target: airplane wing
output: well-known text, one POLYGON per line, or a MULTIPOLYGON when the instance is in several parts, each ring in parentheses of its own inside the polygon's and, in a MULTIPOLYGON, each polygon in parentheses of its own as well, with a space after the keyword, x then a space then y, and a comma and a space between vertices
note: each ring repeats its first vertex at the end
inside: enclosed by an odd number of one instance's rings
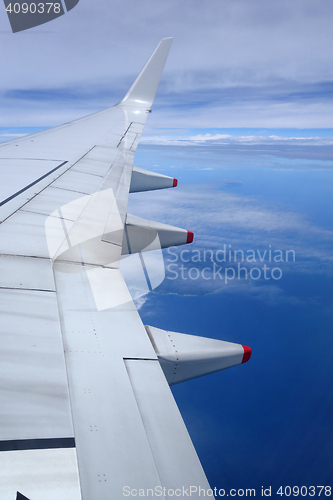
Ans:
POLYGON ((193 234, 189 231, 146 220, 126 213, 129 192, 172 187, 177 184, 175 179, 133 167, 134 154, 157 89, 172 40, 162 40, 122 101, 106 110, 61 126, 0 145, 0 336, 0 500, 82 500, 117 499, 152 490, 155 495, 167 498, 177 489, 176 496, 186 497, 191 487, 192 498, 199 498, 199 488, 210 488, 169 386, 173 384, 244 362, 249 358, 250 350, 244 346, 165 331, 152 327, 144 327, 119 268, 121 260, 136 255, 141 259, 143 276, 147 276, 144 251, 192 242, 193 234))

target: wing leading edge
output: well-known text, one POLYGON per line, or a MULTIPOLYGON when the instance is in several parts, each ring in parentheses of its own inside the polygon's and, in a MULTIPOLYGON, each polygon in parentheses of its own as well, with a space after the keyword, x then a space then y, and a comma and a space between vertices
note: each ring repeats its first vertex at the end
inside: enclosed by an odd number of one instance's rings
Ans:
POLYGON ((56 128, 0 145, 0 168, 4 179, 0 207, 1 332, 0 441, 0 495, 3 500, 25 497, 31 500, 94 500, 98 498, 120 499, 129 489, 158 492, 164 489, 210 488, 169 387, 173 383, 243 362, 242 346, 223 348, 215 356, 201 343, 195 345, 195 359, 200 360, 200 349, 205 350, 202 369, 194 364, 189 340, 179 337, 179 345, 185 346, 181 365, 167 343, 171 333, 143 326, 119 268, 121 255, 192 241, 192 233, 130 216, 127 211, 128 192, 176 186, 176 180, 137 169, 132 177, 134 154, 157 89, 172 39, 163 39, 121 102, 112 108, 56 128), (206 368, 213 357, 214 369, 206 368), (192 359, 188 373, 187 360, 192 359))

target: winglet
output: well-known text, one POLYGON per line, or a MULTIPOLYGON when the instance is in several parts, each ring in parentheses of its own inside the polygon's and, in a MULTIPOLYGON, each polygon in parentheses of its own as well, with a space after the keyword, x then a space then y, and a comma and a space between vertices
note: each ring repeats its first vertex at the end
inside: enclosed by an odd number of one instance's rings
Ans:
POLYGON ((125 96, 118 104, 118 106, 133 106, 139 108, 150 108, 154 100, 155 96, 166 61, 171 45, 173 38, 163 38, 161 41, 134 82, 125 96))

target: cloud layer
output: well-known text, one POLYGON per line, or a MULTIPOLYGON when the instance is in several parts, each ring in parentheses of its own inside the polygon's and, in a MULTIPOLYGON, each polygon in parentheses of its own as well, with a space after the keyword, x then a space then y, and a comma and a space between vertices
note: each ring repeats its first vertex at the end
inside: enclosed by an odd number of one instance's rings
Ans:
POLYGON ((145 0, 139 3, 133 0, 119 1, 100 0, 97 4, 88 0, 82 0, 71 12, 44 26, 16 34, 11 33, 4 6, 0 18, 1 56, 0 60, 1 126, 51 126, 108 106, 118 101, 126 91, 161 37, 174 36, 174 41, 156 103, 159 118, 152 117, 148 126, 152 129, 162 125, 172 127, 223 127, 227 126, 272 127, 332 127, 333 52, 327 49, 333 44, 332 20, 333 6, 330 0, 300 0, 275 2, 238 0, 210 0, 204 3, 194 0, 190 5, 174 0, 163 3, 145 0))
POLYGON ((180 135, 176 136, 170 135, 165 136, 161 135, 153 136, 145 136, 141 139, 143 144, 172 145, 178 145, 182 146, 187 145, 233 145, 279 145, 322 146, 329 146, 333 145, 333 137, 290 137, 274 135, 265 136, 261 135, 242 135, 238 136, 220 133, 215 134, 205 133, 207 134, 188 135, 180 135))
MULTIPOLYGON (((283 203, 278 204, 262 197, 242 195, 231 192, 233 188, 230 181, 216 181, 210 184, 188 184, 177 189, 158 192, 137 194, 130 197, 129 212, 141 216, 193 230, 195 235, 194 244, 165 251, 166 280, 153 292, 164 294, 197 295, 213 294, 221 291, 231 293, 237 290, 259 300, 294 303, 295 297, 285 295, 283 291, 283 280, 275 279, 279 274, 277 270, 273 279, 270 274, 273 268, 277 267, 282 270, 283 276, 298 275, 333 275, 333 261, 330 250, 333 239, 333 231, 313 222, 303 213, 289 207, 287 198, 282 197, 283 203), (249 274, 252 268, 260 268, 262 277, 257 281, 258 271, 254 272, 254 278, 249 274), (238 277, 238 263, 247 269, 247 273, 241 272, 238 277), (265 264, 269 269, 266 281, 263 269, 265 264), (231 279, 226 280, 226 271, 231 279), (235 276, 231 269, 235 269, 235 276)), ((288 175, 284 181, 288 184, 288 175)), ((208 147, 202 146, 209 152, 208 147)))

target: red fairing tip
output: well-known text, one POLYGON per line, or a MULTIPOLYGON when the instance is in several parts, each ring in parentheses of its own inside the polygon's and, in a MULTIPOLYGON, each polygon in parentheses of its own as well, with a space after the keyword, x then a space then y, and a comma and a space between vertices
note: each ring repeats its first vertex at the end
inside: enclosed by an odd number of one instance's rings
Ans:
POLYGON ((178 185, 178 181, 175 177, 173 180, 173 187, 176 187, 178 185))
POLYGON ((194 234, 193 232, 189 231, 187 231, 187 239, 186 243, 188 244, 193 242, 194 234))
POLYGON ((244 363, 246 362, 251 358, 252 350, 250 347, 243 345, 242 346, 244 350, 244 353, 242 361, 242 363, 244 363))

